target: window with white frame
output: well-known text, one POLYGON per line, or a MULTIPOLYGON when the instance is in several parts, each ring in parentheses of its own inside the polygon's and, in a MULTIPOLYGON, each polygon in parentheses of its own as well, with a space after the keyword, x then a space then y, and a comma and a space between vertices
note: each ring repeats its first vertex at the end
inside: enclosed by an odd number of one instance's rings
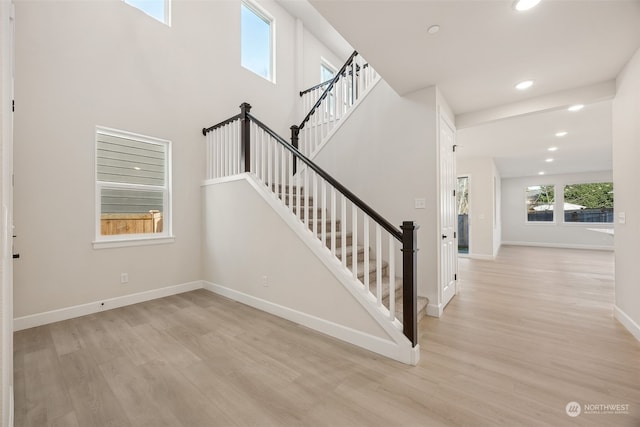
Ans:
POLYGON ((97 127, 96 132, 96 242, 102 242, 145 239, 171 236, 171 145, 170 141, 107 128, 97 127))
MULTIPOLYGON (((329 81, 333 79, 336 73, 335 69, 322 61, 320 67, 320 83, 324 83, 329 81)), ((335 111, 335 91, 332 90, 329 94, 327 102, 325 104, 325 113, 332 117, 335 111)), ((326 86, 322 87, 323 92, 328 86, 326 86)))
POLYGON ((241 65, 268 80, 275 81, 274 74, 274 63, 273 41, 274 23, 272 18, 255 4, 243 1, 241 4, 241 65))
POLYGON ((336 71, 331 67, 325 63, 323 62, 320 67, 320 83, 323 83, 328 81, 332 79, 335 75, 336 71))
POLYGON ((527 222, 554 222, 555 185, 535 185, 533 186, 528 186, 525 191, 527 214, 527 222))
POLYGON ((564 223, 613 223, 613 209, 614 205, 613 182, 600 182, 596 183, 572 184, 564 186, 564 223))
POLYGON ((126 3, 146 13, 146 14, 167 25, 170 25, 170 0, 122 0, 126 3))

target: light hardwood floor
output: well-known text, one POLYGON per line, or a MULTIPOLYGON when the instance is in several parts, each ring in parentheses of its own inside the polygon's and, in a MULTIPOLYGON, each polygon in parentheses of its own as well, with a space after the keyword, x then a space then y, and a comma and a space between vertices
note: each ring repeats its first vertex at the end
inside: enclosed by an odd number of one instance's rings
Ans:
POLYGON ((420 323, 421 362, 415 368, 395 362, 201 290, 15 333, 15 381, 16 427, 37 426, 293 426, 640 426, 640 344, 613 317, 613 253, 606 252, 514 247, 504 247, 496 261, 460 260, 461 289, 440 319, 424 318, 420 323), (629 404, 628 415, 582 414, 572 419, 564 410, 570 400, 583 404, 629 404))

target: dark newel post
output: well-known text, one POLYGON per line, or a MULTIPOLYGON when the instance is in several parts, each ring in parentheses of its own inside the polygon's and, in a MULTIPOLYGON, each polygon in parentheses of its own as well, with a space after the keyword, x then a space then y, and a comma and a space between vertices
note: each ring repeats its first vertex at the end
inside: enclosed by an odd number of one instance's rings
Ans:
MULTIPOLYGON (((299 147, 299 126, 295 125, 290 126, 291 134, 291 143, 294 148, 298 149, 299 147)), ((293 155, 293 173, 294 175, 297 171, 297 157, 293 155)))
POLYGON ((251 167, 250 138, 250 120, 247 116, 251 109, 251 105, 245 102, 240 105, 241 113, 241 156, 244 160, 244 172, 250 172, 251 167))
POLYGON ((417 274, 417 226, 411 221, 404 221, 401 227, 403 232, 402 239, 403 265, 403 331, 405 336, 410 339, 414 347, 418 344, 417 317, 417 300, 416 302, 417 290, 416 280, 417 274))

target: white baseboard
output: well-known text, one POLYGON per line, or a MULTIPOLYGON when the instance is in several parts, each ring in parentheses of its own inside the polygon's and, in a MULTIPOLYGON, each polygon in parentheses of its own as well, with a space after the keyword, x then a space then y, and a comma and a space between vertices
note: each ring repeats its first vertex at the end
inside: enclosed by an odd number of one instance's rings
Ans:
POLYGON ((426 308, 426 314, 429 316, 434 317, 438 317, 438 318, 442 316, 444 308, 442 304, 439 304, 429 303, 426 308))
POLYGON ((93 302, 35 314, 19 317, 14 319, 14 331, 18 331, 34 327, 83 316, 107 310, 143 302, 168 296, 203 288, 202 280, 186 283, 127 295, 101 300, 93 302))
POLYGON ((491 261, 495 260, 495 256, 483 254, 477 254, 469 253, 467 257, 471 259, 482 260, 491 260, 491 261))
POLYGON ((379 354, 406 364, 416 365, 420 357, 419 345, 408 350, 395 342, 378 337, 305 313, 220 285, 205 281, 203 284, 203 288, 212 292, 274 315, 283 318, 333 337, 379 354))
POLYGON ((637 323, 623 311, 617 306, 614 306, 614 316, 636 339, 640 341, 640 325, 637 323))
POLYGON ((540 247, 557 248, 572 249, 595 250, 600 250, 613 251, 615 246, 593 245, 567 244, 555 243, 533 242, 510 241, 504 241, 500 244, 510 246, 521 246, 540 247))

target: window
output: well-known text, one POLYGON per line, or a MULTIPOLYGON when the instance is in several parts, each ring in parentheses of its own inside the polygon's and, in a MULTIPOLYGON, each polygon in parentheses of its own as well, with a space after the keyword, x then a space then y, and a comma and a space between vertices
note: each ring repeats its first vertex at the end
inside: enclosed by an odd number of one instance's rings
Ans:
POLYGON ((327 65, 323 62, 320 67, 320 83, 323 83, 328 81, 332 79, 335 75, 335 70, 331 67, 327 65))
POLYGON ((568 223, 613 223, 613 182, 602 182, 600 183, 574 184, 564 186, 564 221, 568 223))
MULTIPOLYGON (((335 75, 335 70, 323 61, 320 67, 320 83, 323 83, 333 79, 335 75)), ((334 115, 335 109, 335 91, 330 91, 328 98, 329 98, 325 104, 325 113, 329 116, 326 118, 330 118, 334 115)), ((322 91, 326 90, 327 86, 322 87, 322 91)))
POLYGON ((128 4, 144 12, 148 15, 170 26, 170 0, 123 0, 128 4))
POLYGON ((96 203, 97 209, 96 242, 102 242, 145 239, 171 236, 171 211, 170 196, 171 181, 170 172, 171 143, 168 141, 105 128, 97 128, 96 135, 96 203))
POLYGON ((241 5, 241 65, 268 80, 275 81, 273 74, 273 45, 272 41, 273 37, 273 19, 269 17, 263 12, 258 9, 255 5, 243 2, 241 5))
POLYGON ((526 187, 527 222, 553 222, 554 218, 555 186, 551 185, 538 185, 526 187))

